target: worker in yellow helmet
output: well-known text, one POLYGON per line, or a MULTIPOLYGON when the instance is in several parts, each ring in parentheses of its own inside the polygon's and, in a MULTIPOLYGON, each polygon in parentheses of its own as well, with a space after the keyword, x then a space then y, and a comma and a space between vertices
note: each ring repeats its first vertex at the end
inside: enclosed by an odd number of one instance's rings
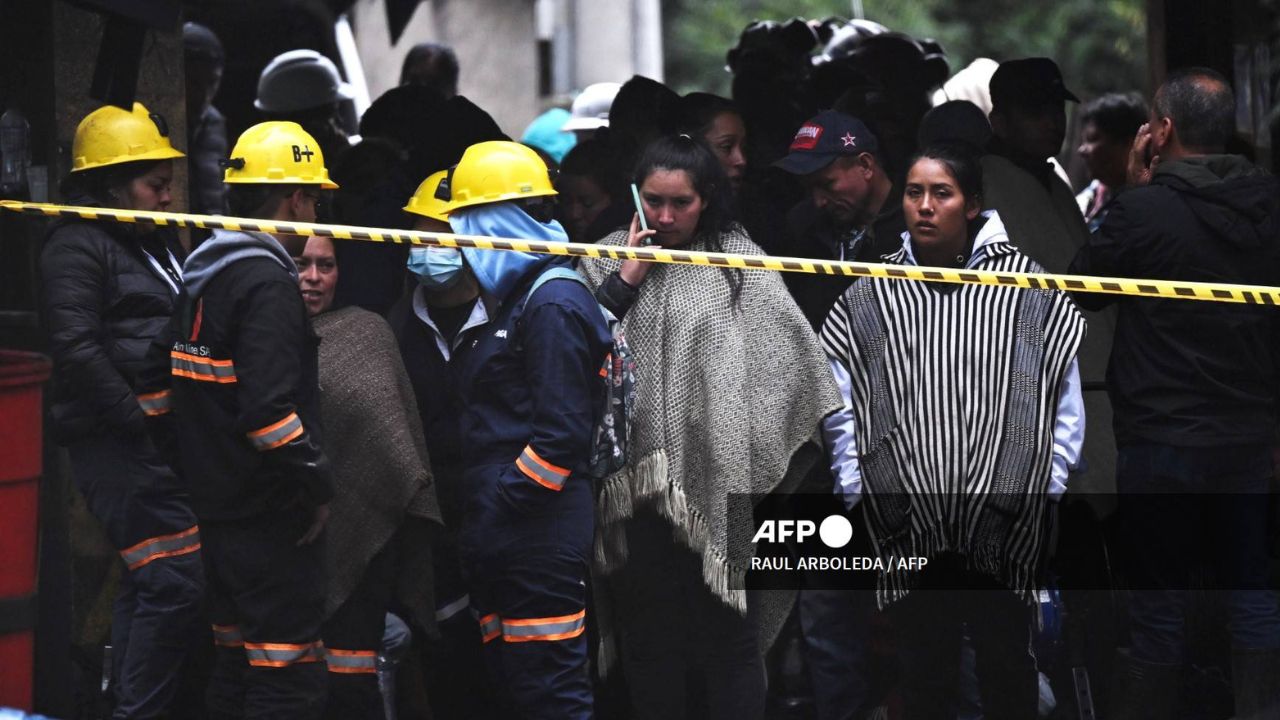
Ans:
POLYGON ((266 122, 251 127, 240 136, 224 166, 230 207, 233 215, 264 220, 273 232, 218 230, 189 257, 184 267, 184 290, 167 333, 162 336, 163 361, 150 365, 147 390, 170 401, 172 423, 157 415, 174 439, 202 532, 217 660, 206 707, 214 717, 317 718, 323 710, 328 680, 321 634, 325 601, 321 536, 333 490, 319 434, 317 343, 301 296, 293 256, 301 254, 306 237, 288 233, 291 222, 314 222, 323 191, 332 187, 319 145, 298 124, 287 122, 266 122))
MULTIPOLYGON (((414 292, 414 302, 425 308, 456 308, 465 304, 470 308, 480 296, 479 286, 474 274, 466 272, 461 252, 458 248, 418 246, 411 249, 407 266, 412 276, 418 280, 418 286, 414 292)), ((403 210, 413 216, 413 229, 418 231, 453 233, 447 217, 451 207, 448 171, 438 171, 424 180, 403 210)), ((460 328, 448 328, 452 323, 442 317, 450 337, 445 340, 446 346, 458 338, 452 337, 460 328)))
MULTIPOLYGON (((534 253, 463 248, 464 271, 474 277, 489 313, 489 322, 473 341, 459 346, 451 364, 450 383, 460 402, 458 428, 461 457, 459 552, 472 607, 478 616, 495 709, 502 718, 591 718, 593 700, 587 665, 585 585, 594 524, 591 466, 597 420, 606 397, 601 367, 613 348, 613 337, 596 299, 565 259, 534 253)), ((554 191, 546 166, 534 151, 517 143, 494 141, 470 146, 449 177, 448 218, 454 233, 555 243, 568 241, 565 231, 554 218, 554 191)))
MULTIPOLYGON (((137 381, 151 338, 165 329, 180 291, 182 249, 171 229, 72 218, 55 223, 41 256, 43 314, 55 367, 51 421, 57 441, 68 448, 73 479, 125 565, 112 619, 114 718, 165 716, 172 707, 185 648, 181 640, 197 620, 203 591, 199 530, 182 483, 146 436, 144 418, 151 400, 138 389, 137 381)), ((72 144, 72 170, 61 186, 66 200, 71 204, 147 211, 164 210, 169 206, 174 159, 185 157, 172 146, 164 118, 136 102, 128 109, 108 105, 91 112, 78 126, 72 144)))
MULTIPOLYGON (((462 449, 459 444, 458 419, 463 413, 450 380, 455 370, 451 361, 464 345, 479 338, 496 308, 493 298, 482 296, 475 276, 466 269, 460 250, 442 247, 412 247, 407 265, 413 285, 388 316, 417 401, 445 526, 432 550, 435 617, 440 640, 427 645, 424 661, 429 696, 434 714, 441 717, 494 717, 481 651, 481 639, 470 611, 470 598, 462 577, 457 545, 463 486, 462 449)), ((447 217, 450 209, 448 171, 444 169, 425 178, 404 209, 413 222, 413 230, 452 233, 447 217)))

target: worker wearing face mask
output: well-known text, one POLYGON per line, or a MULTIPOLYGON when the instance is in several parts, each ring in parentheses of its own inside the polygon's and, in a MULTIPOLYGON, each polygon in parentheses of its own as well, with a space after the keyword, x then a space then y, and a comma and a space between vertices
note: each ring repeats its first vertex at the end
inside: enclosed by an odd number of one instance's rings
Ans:
MULTIPOLYGON (((413 386, 425 434, 446 529, 444 536, 433 550, 436 614, 441 641, 426 649, 428 695, 434 712, 439 716, 484 717, 486 698, 480 638, 470 609, 470 598, 463 585, 457 552, 456 532, 460 519, 458 494, 462 471, 457 419, 461 413, 451 391, 455 385, 451 363, 455 353, 489 322, 492 313, 473 275, 466 271, 462 254, 456 248, 416 247, 411 250, 407 266, 412 287, 388 315, 413 386)), ((446 218, 448 191, 438 191, 448 172, 442 170, 425 179, 404 210, 414 216, 414 230, 452 233, 446 218)))
MULTIPOLYGON (((592 704, 585 632, 587 572, 593 534, 594 505, 591 463, 597 452, 595 424, 606 399, 607 359, 615 344, 600 305, 566 260, 532 252, 463 247, 464 274, 475 278, 491 318, 483 330, 454 347, 448 391, 458 399, 457 429, 463 470, 457 494, 461 511, 458 545, 463 575, 482 635, 488 688, 484 700, 507 718, 591 718, 592 704)), ((567 233, 553 218, 555 193, 545 164, 531 149, 513 142, 483 142, 470 146, 450 174, 447 218, 458 235, 522 239, 540 245, 567 242, 567 233)))

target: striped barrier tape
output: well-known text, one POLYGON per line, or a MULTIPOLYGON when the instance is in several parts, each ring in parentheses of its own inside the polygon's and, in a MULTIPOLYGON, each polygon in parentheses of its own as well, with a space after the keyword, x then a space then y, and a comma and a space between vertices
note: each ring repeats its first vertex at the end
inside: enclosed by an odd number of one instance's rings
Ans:
POLYGON ((574 243, 562 243, 420 231, 413 231, 314 223, 296 223, 182 213, 134 211, 0 200, 0 209, 29 214, 168 226, 262 232, 412 245, 504 250, 577 257, 624 259, 752 270, 767 270, 839 276, 868 277, 959 284, 976 284, 1150 297, 1280 306, 1280 287, 1194 282, 919 267, 775 256, 759 256, 677 250, 658 247, 629 247, 574 243))

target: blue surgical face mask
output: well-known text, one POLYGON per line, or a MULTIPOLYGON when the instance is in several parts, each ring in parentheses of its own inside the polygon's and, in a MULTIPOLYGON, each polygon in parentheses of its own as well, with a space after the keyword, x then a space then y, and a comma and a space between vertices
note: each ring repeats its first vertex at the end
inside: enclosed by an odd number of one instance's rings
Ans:
POLYGON ((464 270, 463 256, 457 248, 434 247, 417 247, 411 248, 407 266, 409 270, 417 276, 420 284, 429 290, 441 290, 451 287, 461 278, 464 270))

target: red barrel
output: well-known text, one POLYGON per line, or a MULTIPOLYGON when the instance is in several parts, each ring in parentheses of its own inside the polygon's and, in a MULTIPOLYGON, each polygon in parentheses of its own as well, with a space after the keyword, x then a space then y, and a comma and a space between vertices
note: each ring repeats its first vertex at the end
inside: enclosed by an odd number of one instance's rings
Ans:
POLYGON ((42 386, 50 374, 50 361, 43 356, 31 353, 0 350, 0 705, 32 710, 33 664, 33 633, 36 605, 38 481, 42 473, 42 386))

